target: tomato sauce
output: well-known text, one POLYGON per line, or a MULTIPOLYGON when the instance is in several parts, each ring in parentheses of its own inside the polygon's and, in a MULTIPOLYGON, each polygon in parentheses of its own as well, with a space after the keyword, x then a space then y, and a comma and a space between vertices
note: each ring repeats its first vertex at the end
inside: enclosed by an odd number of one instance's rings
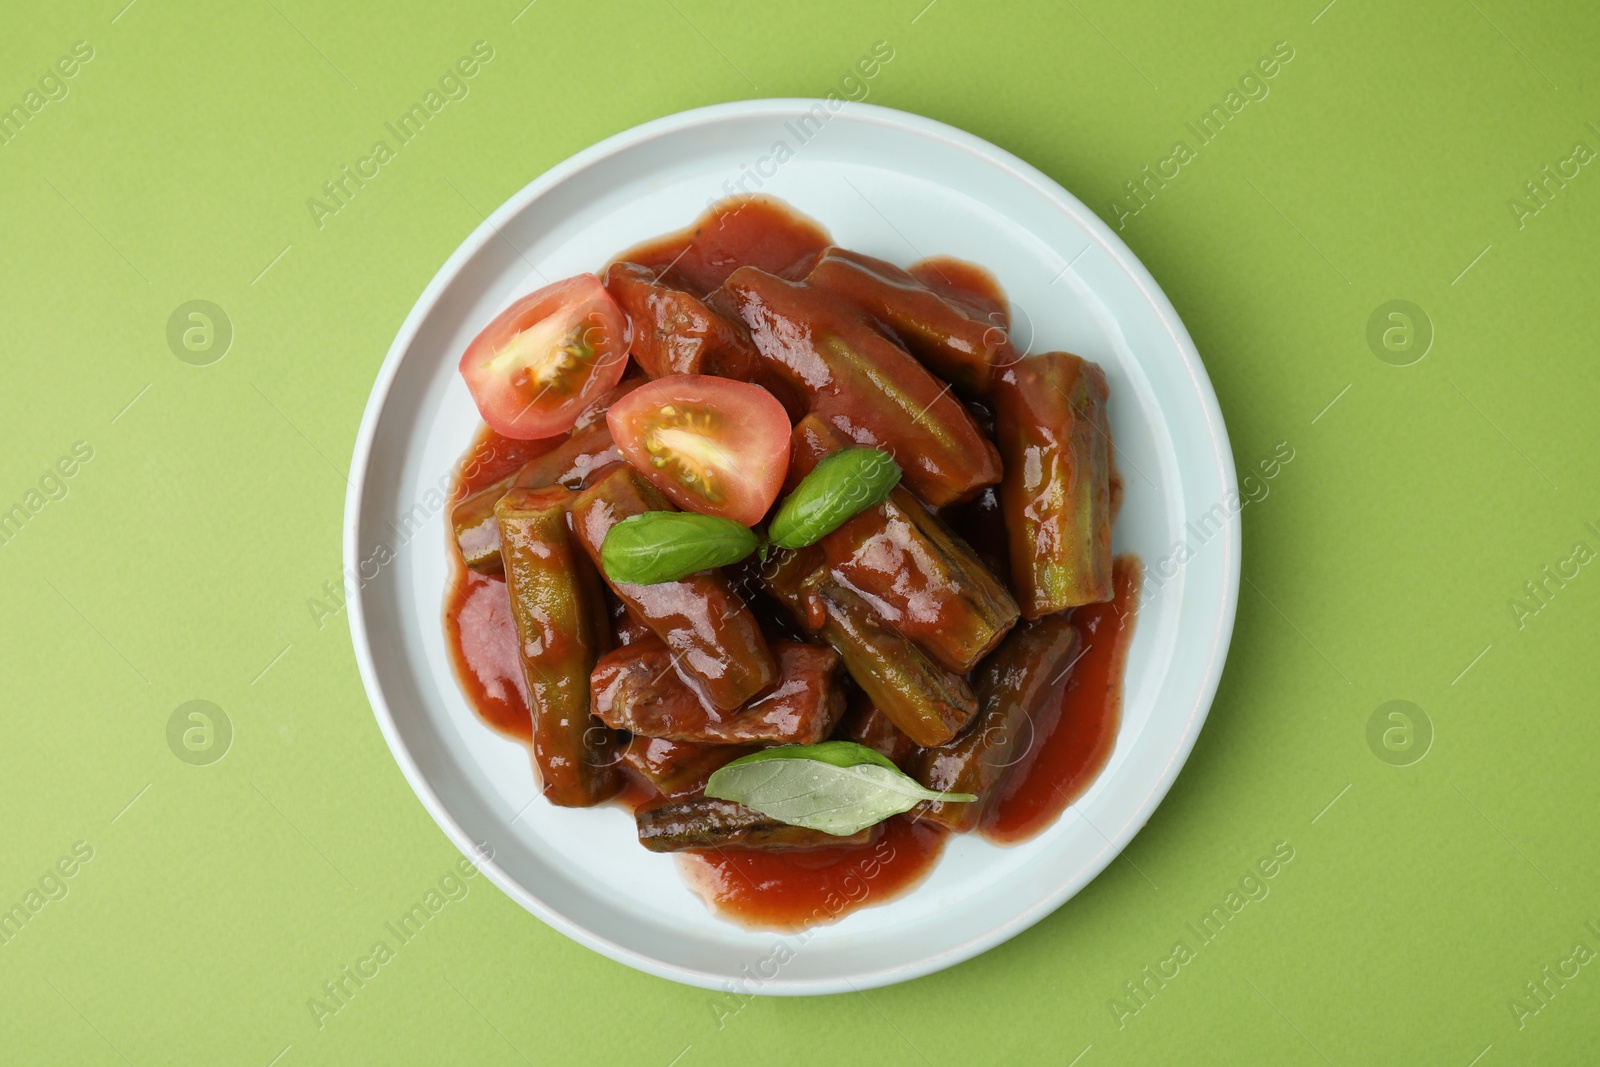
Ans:
POLYGON ((648 241, 617 256, 613 262, 631 262, 660 270, 659 280, 702 296, 718 288, 737 267, 750 265, 788 280, 799 280, 807 274, 821 252, 833 242, 826 230, 780 201, 761 195, 721 201, 689 228, 648 241))
POLYGON ((1109 760, 1120 724, 1124 668, 1133 631, 1142 570, 1136 556, 1118 556, 1113 563, 1114 600, 1075 608, 1070 620, 1080 632, 1084 649, 1071 674, 1056 723, 1036 722, 1037 735, 1026 764, 1019 764, 1006 781, 1004 790, 981 830, 989 840, 1010 845, 1033 836, 1050 825, 1087 789, 1109 760))
POLYGON ((563 435, 538 440, 522 440, 505 437, 482 423, 457 466, 453 488, 448 503, 452 505, 514 473, 529 461, 553 449, 563 441, 563 435))
POLYGON ((929 288, 993 324, 1000 330, 1009 331, 1009 303, 993 274, 976 264, 948 257, 933 257, 920 261, 909 268, 908 273, 929 288))
MULTIPOLYGON (((886 821, 883 832, 872 845, 791 852, 719 851, 681 853, 679 858, 687 883, 708 905, 727 918, 755 928, 791 931, 836 921, 857 908, 886 902, 906 892, 930 872, 942 852, 947 834, 937 827, 916 825, 904 816, 886 821)), ((456 561, 456 578, 448 595, 445 614, 447 644, 455 671, 470 706, 489 727, 528 746, 532 743, 531 720, 505 581, 468 570, 456 561)), ((656 797, 658 791, 641 776, 624 766, 625 788, 615 801, 630 811, 656 797)))
MULTIPOLYGON (((494 730, 530 745, 532 741, 531 715, 507 586, 502 576, 485 576, 465 567, 452 535, 447 550, 451 572, 447 583, 444 616, 447 648, 454 671, 468 701, 480 718, 494 730)), ((525 441, 506 437, 482 423, 458 463, 447 503, 449 507, 515 473, 526 463, 557 447, 565 436, 525 441)))
MULTIPOLYGON (((941 856, 948 833, 909 814, 888 819, 870 845, 800 851, 696 850, 677 854, 688 885, 720 916, 756 928, 791 932, 836 921, 856 909, 893 900, 925 878, 941 856)), ((1142 573, 1138 559, 1124 555, 1113 562, 1114 601, 1077 608, 1070 617, 1084 644, 1056 714, 1040 717, 1029 753, 1012 771, 979 830, 987 839, 1006 846, 1026 840, 1050 825, 1087 789, 1109 760, 1120 723, 1124 669, 1142 573)), ((717 288, 737 266, 749 264, 793 281, 804 277, 831 240, 825 231, 776 200, 754 197, 725 203, 684 231, 647 242, 616 257, 660 270, 666 283, 703 294, 717 288)), ((505 579, 466 569, 452 537, 444 625, 449 656, 468 703, 487 726, 530 747, 533 725, 505 579)), ((457 470, 451 505, 493 484, 559 443, 561 438, 527 441, 506 438, 485 426, 475 435, 457 470)), ((943 258, 920 262, 910 272, 924 284, 1009 332, 1007 299, 991 274, 973 265, 943 258)), ((992 491, 944 513, 998 575, 1006 573, 1004 533, 992 491)), ((631 811, 658 795, 646 777, 622 765, 626 786, 614 802, 631 811)), ((992 415, 981 401, 969 401, 975 417, 992 433, 992 415)), ((773 632, 789 633, 789 619, 761 618, 773 632)), ((624 643, 638 625, 618 617, 618 637, 624 643)), ((1120 503, 1120 480, 1114 476, 1113 504, 1120 503)))
POLYGON ((526 744, 532 744, 532 726, 525 681, 520 660, 520 647, 511 613, 510 598, 504 578, 471 572, 456 559, 445 607, 446 642, 454 671, 470 706, 493 729, 526 744))
POLYGON ((680 862, 689 886, 716 911, 747 926, 789 932, 834 922, 857 908, 884 903, 906 892, 929 873, 941 854, 948 834, 939 828, 915 823, 905 816, 895 816, 883 824, 883 832, 871 845, 786 852, 719 850, 680 853, 680 862))

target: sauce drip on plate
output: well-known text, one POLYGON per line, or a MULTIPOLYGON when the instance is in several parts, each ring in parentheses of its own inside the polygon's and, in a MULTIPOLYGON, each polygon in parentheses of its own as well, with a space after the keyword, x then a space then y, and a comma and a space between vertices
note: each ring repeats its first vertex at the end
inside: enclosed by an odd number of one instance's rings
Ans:
POLYGON ((1083 650, 1068 681, 1059 714, 1050 722, 1035 722, 1037 733, 1024 767, 1018 767, 1006 781, 1000 800, 981 830, 989 840, 1009 844, 1025 840, 1051 825, 1090 785, 1109 760, 1121 719, 1124 667, 1134 626, 1141 576, 1138 559, 1120 555, 1113 563, 1114 600, 1075 608, 1070 618, 1083 640, 1083 650))
POLYGON ((941 853, 947 836, 941 828, 913 823, 907 816, 896 816, 884 822, 882 833, 868 846, 829 848, 790 853, 728 850, 683 853, 679 862, 691 887, 719 913, 754 928, 790 931, 830 923, 861 907, 883 903, 904 893, 929 873, 941 853))

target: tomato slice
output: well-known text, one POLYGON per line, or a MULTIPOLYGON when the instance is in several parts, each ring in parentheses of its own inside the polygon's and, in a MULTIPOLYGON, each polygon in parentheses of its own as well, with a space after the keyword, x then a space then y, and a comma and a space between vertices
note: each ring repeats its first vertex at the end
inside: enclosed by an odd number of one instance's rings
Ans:
POLYGON ((606 417, 613 439, 625 459, 683 509, 728 518, 753 527, 771 507, 784 481, 790 447, 790 424, 784 408, 766 389, 748 383, 709 375, 672 375, 648 382, 613 404, 606 417))
POLYGON ((629 345, 628 321, 596 276, 585 273, 550 285, 518 300, 495 318, 468 346, 458 367, 485 422, 503 436, 518 439, 540 439, 570 430, 582 411, 619 381, 627 364, 629 345))

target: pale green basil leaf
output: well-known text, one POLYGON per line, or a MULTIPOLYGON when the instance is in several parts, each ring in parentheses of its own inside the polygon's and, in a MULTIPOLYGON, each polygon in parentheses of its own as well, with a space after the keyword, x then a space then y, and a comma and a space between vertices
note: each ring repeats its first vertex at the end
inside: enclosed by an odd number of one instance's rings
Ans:
POLYGON ((921 801, 970 802, 978 800, 973 794, 939 792, 926 789, 876 751, 853 742, 831 741, 813 745, 787 745, 764 750, 728 763, 712 775, 705 788, 706 796, 736 802, 783 822, 846 837, 912 807, 921 801))

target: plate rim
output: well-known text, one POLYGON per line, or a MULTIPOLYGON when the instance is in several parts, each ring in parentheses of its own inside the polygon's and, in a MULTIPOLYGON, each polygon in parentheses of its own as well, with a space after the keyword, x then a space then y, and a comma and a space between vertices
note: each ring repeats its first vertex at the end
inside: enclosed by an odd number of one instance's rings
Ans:
MULTIPOLYGON (((1214 640, 1205 654, 1205 675, 1167 761, 1131 814, 1088 862, 1023 909, 957 945, 923 958, 841 978, 772 979, 763 982, 760 995, 823 995, 883 986, 925 976, 982 954, 1043 920, 1097 878, 1148 822, 1186 764, 1215 699, 1235 626, 1241 574, 1242 520, 1235 510, 1222 528, 1222 599, 1214 615, 1214 640)), ((502 225, 552 187, 604 159, 653 138, 731 119, 759 116, 788 117, 829 103, 823 98, 788 97, 730 101, 677 112, 622 130, 563 159, 517 190, 468 234, 420 292, 386 353, 365 406, 354 445, 344 509, 341 558, 346 574, 359 564, 360 513, 379 422, 407 351, 462 266, 499 234, 502 225)), ((1237 493, 1237 470, 1215 389, 1181 317, 1147 268, 1104 221, 1058 182, 1011 152, 958 127, 915 113, 868 103, 844 102, 837 112, 935 140, 981 160, 1023 182, 1080 225, 1127 276, 1152 309, 1174 345, 1195 391, 1224 493, 1237 493)), ((664 960, 625 946, 565 916, 495 863, 452 816, 414 759, 388 705, 372 654, 362 583, 347 598, 347 619, 364 691, 392 756, 425 809, 461 853, 513 900, 555 930, 614 961, 666 980, 721 991, 727 983, 725 976, 664 960)))

